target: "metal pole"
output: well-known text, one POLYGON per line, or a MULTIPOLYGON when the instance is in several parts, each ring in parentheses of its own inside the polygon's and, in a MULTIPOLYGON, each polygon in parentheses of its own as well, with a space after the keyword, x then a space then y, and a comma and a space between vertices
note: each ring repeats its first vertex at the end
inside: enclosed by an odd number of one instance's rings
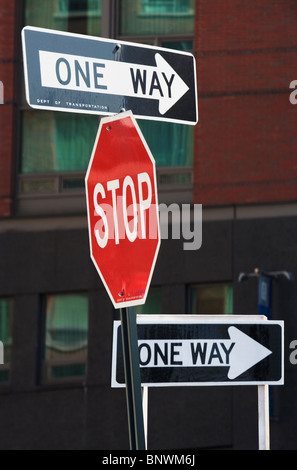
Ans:
POLYGON ((259 450, 270 450, 270 439, 269 416, 269 396, 268 385, 258 385, 258 421, 259 443, 259 450))
POLYGON ((148 442, 148 387, 146 386, 145 385, 142 389, 142 396, 143 410, 144 422, 145 438, 146 448, 147 450, 148 442))
POLYGON ((139 362, 138 341, 136 319, 136 314, 128 310, 128 308, 123 308, 120 312, 121 318, 123 351, 125 375, 128 419, 130 446, 130 450, 146 450, 145 441, 144 424, 142 402, 141 384, 139 362))

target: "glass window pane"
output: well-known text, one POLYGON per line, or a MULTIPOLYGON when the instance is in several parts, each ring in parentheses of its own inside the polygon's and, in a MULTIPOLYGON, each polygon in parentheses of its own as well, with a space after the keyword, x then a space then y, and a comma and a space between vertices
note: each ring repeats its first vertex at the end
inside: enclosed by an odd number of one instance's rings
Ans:
POLYGON ((82 114, 53 112, 49 111, 24 111, 23 117, 22 156, 21 173, 44 173, 56 171, 85 171, 88 165, 98 128, 99 121, 97 116, 82 114))
POLYGON ((85 183, 84 178, 68 178, 63 180, 63 190, 77 190, 79 189, 84 190, 85 186, 85 183))
MULTIPOLYGON (((185 125, 181 124, 143 120, 138 120, 138 123, 142 131, 150 149, 156 161, 157 166, 193 166, 193 154, 194 130, 192 126, 185 125)), ((162 42, 162 46, 168 48, 187 51, 191 50, 193 46, 193 41, 167 41, 162 42)))
POLYGON ((194 30, 194 16, 195 0, 190 0, 126 0, 121 2, 121 18, 120 31, 121 35, 148 35, 191 34, 194 30))
POLYGON ((136 314, 162 314, 162 295, 161 297, 162 292, 160 287, 152 287, 154 288, 150 288, 147 298, 146 303, 142 305, 137 306, 136 309, 136 314))
POLYGON ((183 41, 162 41, 162 47, 171 49, 176 50, 180 50, 185 52, 189 52, 193 50, 193 41, 191 40, 185 40, 183 41))
POLYGON ((157 166, 193 166, 193 126, 190 126, 181 124, 143 120, 138 120, 138 123, 150 149, 156 161, 157 166))
POLYGON ((12 346, 13 342, 12 337, 13 306, 13 299, 0 299, 0 340, 3 344, 4 352, 4 363, 2 366, 0 363, 0 384, 3 383, 8 382, 10 377, 10 372, 12 353, 12 346))
POLYGON ((100 36, 101 32, 101 0, 48 0, 44 1, 36 0, 25 0, 25 25, 35 26, 52 29, 72 32, 82 34, 87 34, 96 36, 100 36))
POLYGON ((233 314, 233 289, 232 284, 218 283, 216 284, 206 284, 190 286, 190 314, 233 314))
POLYGON ((87 295, 56 295, 48 296, 46 300, 45 348, 44 354, 45 364, 45 381, 71 377, 83 378, 86 373, 86 367, 88 344, 88 299, 87 295))

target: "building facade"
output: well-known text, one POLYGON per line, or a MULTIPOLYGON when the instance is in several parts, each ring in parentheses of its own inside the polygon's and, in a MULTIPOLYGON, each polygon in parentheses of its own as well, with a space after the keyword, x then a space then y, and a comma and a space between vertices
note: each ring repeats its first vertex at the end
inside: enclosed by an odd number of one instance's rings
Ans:
MULTIPOLYGON (((27 25, 136 42, 193 52, 197 62, 199 122, 196 126, 140 121, 140 126, 156 160, 159 203, 171 208, 168 236, 163 238, 147 302, 137 313, 176 314, 258 314, 258 277, 251 277, 247 283, 238 283, 239 273, 253 273, 255 268, 269 272, 289 271, 296 280, 297 244, 297 108, 290 101, 290 84, 296 77, 297 40, 295 32, 297 17, 295 0, 272 1, 142 0, 50 0, 43 2, 35 0, 0 0, 0 79, 3 84, 3 103, 0 108, 0 339, 4 344, 4 365, 0 365, 0 449, 129 449, 125 391, 110 387, 113 321, 118 317, 90 259, 84 185, 84 178, 101 116, 33 110, 25 103, 21 29, 27 25), (195 244, 195 217, 194 207, 202 204, 202 244, 195 244), (183 233, 179 216, 181 207, 192 212, 192 227, 183 233), (174 235, 178 225, 181 236, 174 235)), ((148 449, 257 449, 257 391, 256 387, 181 387, 153 388, 149 391, 148 449)), ((272 387, 270 417, 271 449, 297 449, 295 426, 297 415, 294 392, 297 384, 297 370, 291 355, 293 342, 297 337, 297 298, 296 281, 280 276, 273 281, 271 319, 285 321, 285 386, 272 387)))

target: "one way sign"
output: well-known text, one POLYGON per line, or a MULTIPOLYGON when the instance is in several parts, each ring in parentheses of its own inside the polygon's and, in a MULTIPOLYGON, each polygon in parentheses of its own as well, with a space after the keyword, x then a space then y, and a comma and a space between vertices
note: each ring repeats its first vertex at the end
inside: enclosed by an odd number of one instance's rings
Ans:
MULTIPOLYGON (((240 385, 283 384, 283 322, 267 321, 258 316, 247 316, 243 319, 234 316, 232 321, 217 319, 211 316, 207 319, 189 315, 175 318, 166 316, 142 316, 138 317, 138 342, 140 371, 142 385, 149 386, 213 385, 240 385)), ((122 360, 120 327, 119 323, 115 321, 114 330, 113 365, 112 370, 112 387, 119 387, 125 385, 122 360)))
POLYGON ((195 60, 192 54, 187 52, 175 51, 169 49, 137 44, 32 27, 25 27, 22 32, 26 95, 29 105, 34 108, 107 115, 119 113, 123 110, 131 110, 136 117, 148 119, 183 123, 193 125, 198 122, 196 73, 195 60))

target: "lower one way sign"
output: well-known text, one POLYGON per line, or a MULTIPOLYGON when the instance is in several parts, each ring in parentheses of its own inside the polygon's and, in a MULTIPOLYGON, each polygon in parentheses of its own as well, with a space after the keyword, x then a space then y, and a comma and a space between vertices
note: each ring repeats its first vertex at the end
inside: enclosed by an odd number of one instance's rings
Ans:
MULTIPOLYGON (((210 385, 283 385, 283 321, 267 321, 265 316, 233 316, 228 318, 220 316, 197 316, 187 315, 177 316, 139 315, 137 321, 138 343, 141 383, 145 386, 187 386, 210 385)), ((120 327, 120 322, 114 322, 112 377, 112 387, 120 387, 125 385, 120 327)))

